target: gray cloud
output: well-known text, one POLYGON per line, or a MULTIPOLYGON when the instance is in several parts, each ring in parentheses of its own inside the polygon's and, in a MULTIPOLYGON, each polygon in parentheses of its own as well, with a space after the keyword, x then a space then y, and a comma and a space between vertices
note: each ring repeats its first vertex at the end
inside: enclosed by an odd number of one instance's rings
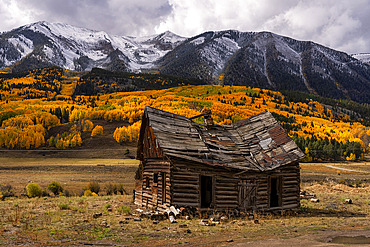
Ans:
POLYGON ((236 29, 242 31, 270 31, 279 34, 302 40, 310 40, 340 50, 350 53, 363 52, 370 52, 370 0, 303 0, 299 1, 293 0, 281 0, 277 2, 276 0, 230 0, 226 1, 212 0, 196 1, 198 0, 169 0, 174 10, 160 25, 156 26, 156 31, 163 31, 168 29, 181 34, 191 36, 203 31, 210 30, 236 29))
POLYGON ((370 52, 370 0, 282 0, 278 1, 274 0, 201 0, 160 0, 156 1, 148 0, 67 0, 60 1, 50 0, 2 0, 0 7, 0 30, 4 31, 37 21, 43 20, 51 22, 60 22, 96 30, 103 30, 112 34, 139 36, 148 35, 169 30, 183 36, 193 36, 205 31, 214 30, 236 29, 242 31, 269 31, 301 40, 310 40, 349 53, 370 52))
POLYGON ((103 30, 109 33, 115 34, 139 36, 154 33, 154 27, 159 24, 162 19, 171 12, 171 7, 166 0, 153 1, 139 0, 127 0, 123 1, 117 0, 65 0, 61 1, 49 0, 18 0, 16 5, 23 7, 18 9, 17 13, 9 13, 8 6, 4 5, 0 6, 0 12, 4 17, 25 15, 30 17, 22 20, 13 19, 12 23, 5 24, 5 23, 0 24, 0 29, 7 30, 26 24, 43 20, 51 22, 59 22, 89 28, 95 30, 103 30))

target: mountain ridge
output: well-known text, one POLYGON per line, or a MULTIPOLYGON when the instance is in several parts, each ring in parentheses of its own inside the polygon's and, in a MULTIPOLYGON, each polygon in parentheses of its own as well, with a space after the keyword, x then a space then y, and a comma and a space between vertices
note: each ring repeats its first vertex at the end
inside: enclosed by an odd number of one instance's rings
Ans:
POLYGON ((325 97, 350 99, 360 102, 370 103, 370 66, 343 52, 337 51, 310 41, 300 41, 268 32, 249 32, 245 33, 232 30, 209 32, 196 36, 185 41, 159 60, 159 73, 171 74, 187 77, 195 77, 215 83, 234 85, 244 85, 267 88, 275 90, 296 90, 318 94, 325 97))
POLYGON ((366 56, 351 56, 346 53, 329 48, 311 41, 301 41, 269 32, 241 32, 237 30, 210 31, 188 38, 181 37, 168 31, 161 34, 138 38, 127 36, 110 35, 103 31, 96 31, 60 23, 37 22, 0 34, 0 70, 9 67, 14 71, 19 71, 55 65, 70 70, 85 71, 97 67, 115 71, 136 72, 157 71, 162 74, 205 80, 210 84, 241 85, 252 86, 277 90, 295 90, 312 93, 325 97, 349 99, 359 102, 370 103, 370 64, 366 63, 366 56))
POLYGON ((145 39, 138 39, 134 37, 111 35, 103 31, 96 31, 84 28, 75 27, 67 24, 57 23, 50 23, 42 21, 23 26, 1 34, 0 39, 0 68, 4 68, 19 63, 25 64, 25 66, 15 66, 15 70, 29 69, 30 62, 26 61, 31 57, 46 65, 56 65, 69 70, 90 70, 94 67, 109 68, 116 70, 135 70, 145 68, 151 68, 153 61, 162 56, 177 43, 185 39, 168 31, 159 35, 149 36, 145 39), (113 64, 118 62, 121 66, 118 69, 114 68, 113 64))

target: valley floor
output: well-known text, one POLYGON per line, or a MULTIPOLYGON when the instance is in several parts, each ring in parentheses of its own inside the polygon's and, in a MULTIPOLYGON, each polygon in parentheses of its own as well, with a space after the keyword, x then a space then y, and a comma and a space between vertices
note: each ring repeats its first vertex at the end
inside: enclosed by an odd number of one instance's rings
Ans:
POLYGON ((39 183, 43 189, 53 180, 60 182, 67 189, 76 194, 92 180, 98 181, 101 187, 101 197, 85 197, 73 196, 69 197, 9 198, 0 202, 0 246, 84 246, 88 245, 101 246, 246 246, 343 246, 364 246, 370 244, 370 185, 367 179, 370 165, 364 163, 320 164, 301 164, 301 189, 310 193, 314 193, 320 202, 312 202, 308 199, 301 199, 301 210, 297 213, 283 213, 278 215, 255 213, 253 220, 247 217, 233 218, 217 223, 213 227, 199 224, 204 216, 198 215, 192 219, 178 218, 176 223, 171 224, 168 220, 161 220, 156 224, 148 218, 138 219, 136 208, 132 201, 131 193, 134 183, 134 174, 138 164, 136 160, 106 159, 21 158, 0 158, 0 183, 12 185, 17 195, 21 194, 28 181, 39 183), (106 195, 106 186, 110 183, 122 183, 129 195, 106 195), (345 203, 345 199, 352 199, 352 204, 345 203), (341 170, 340 167, 355 171, 341 170))

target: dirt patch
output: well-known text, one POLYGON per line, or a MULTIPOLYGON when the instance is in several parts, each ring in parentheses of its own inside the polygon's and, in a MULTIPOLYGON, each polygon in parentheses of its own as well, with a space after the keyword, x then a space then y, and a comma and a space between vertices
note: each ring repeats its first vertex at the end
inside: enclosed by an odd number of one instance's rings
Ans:
POLYGON ((305 235, 293 238, 285 239, 281 239, 279 238, 253 241, 242 243, 235 243, 234 247, 235 246, 244 246, 265 247, 276 246, 274 247, 298 246, 302 247, 321 246, 339 246, 336 244, 344 244, 347 246, 364 246, 370 244, 370 231, 367 230, 363 231, 351 231, 347 232, 343 231, 335 232, 337 231, 326 231, 316 234, 313 236, 309 235, 305 235))

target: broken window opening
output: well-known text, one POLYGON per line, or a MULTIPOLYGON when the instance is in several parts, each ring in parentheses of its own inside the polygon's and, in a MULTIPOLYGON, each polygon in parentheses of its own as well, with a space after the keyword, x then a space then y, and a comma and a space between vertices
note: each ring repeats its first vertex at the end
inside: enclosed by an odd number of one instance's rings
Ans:
POLYGON ((149 188, 150 186, 150 181, 149 177, 146 177, 145 180, 145 188, 149 188))
POLYGON ((201 208, 210 208, 212 204, 213 200, 213 195, 212 190, 213 192, 213 186, 212 177, 210 176, 202 176, 200 177, 201 189, 200 193, 201 195, 201 208))
POLYGON ((166 202, 166 174, 165 172, 161 172, 162 188, 162 204, 165 204, 166 202))

